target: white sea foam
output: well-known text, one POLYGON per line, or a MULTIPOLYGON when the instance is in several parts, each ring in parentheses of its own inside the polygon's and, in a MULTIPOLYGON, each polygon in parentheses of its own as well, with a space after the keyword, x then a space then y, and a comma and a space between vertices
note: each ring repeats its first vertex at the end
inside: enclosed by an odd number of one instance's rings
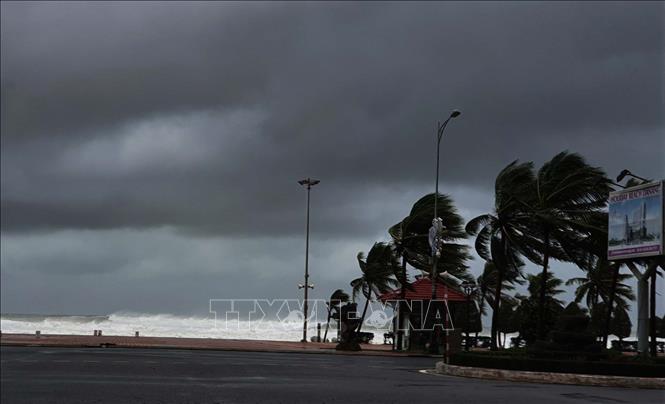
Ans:
MULTIPOLYGON (((33 334, 37 329, 43 334, 78 335, 92 335, 94 330, 102 330, 104 335, 133 336, 137 330, 142 336, 167 337, 242 339, 258 340, 299 341, 302 337, 302 321, 288 321, 266 320, 252 322, 243 320, 227 321, 210 317, 187 317, 163 314, 115 313, 107 316, 54 316, 2 314, 0 318, 0 329, 4 333, 12 333, 33 334)), ((382 343, 385 329, 367 327, 364 331, 374 332, 375 337, 374 343, 382 343)), ((308 323, 308 337, 317 335, 316 324, 308 323)), ((336 324, 331 321, 328 338, 336 337, 336 324)), ((322 324, 321 335, 325 332, 325 324, 322 324)))
MULTIPOLYGON (((167 337, 198 338, 246 339, 254 340, 299 341, 302 337, 302 321, 281 321, 273 320, 251 321, 237 320, 228 322, 214 317, 188 317, 165 314, 115 313, 110 315, 75 316, 71 315, 34 315, 4 314, 0 315, 0 330, 5 333, 34 334, 38 329, 43 334, 78 335, 92 335, 94 330, 102 330, 104 335, 133 336, 137 330, 142 336, 167 337)), ((382 327, 374 327, 369 320, 363 327, 363 331, 373 332, 375 336, 373 343, 383 343, 383 334, 389 330, 382 327)), ((308 337, 317 336, 316 324, 308 323, 308 337)), ((328 335, 329 339, 336 336, 336 323, 332 321, 328 335)), ((508 334, 504 340, 505 348, 509 346, 511 336, 516 338, 517 334, 508 334)), ((485 329, 479 335, 488 336, 490 331, 485 329)), ((321 336, 323 336, 326 324, 322 324, 321 336)), ((608 349, 611 342, 615 337, 611 336, 608 342, 608 349)), ((636 339, 635 334, 628 339, 636 339)))

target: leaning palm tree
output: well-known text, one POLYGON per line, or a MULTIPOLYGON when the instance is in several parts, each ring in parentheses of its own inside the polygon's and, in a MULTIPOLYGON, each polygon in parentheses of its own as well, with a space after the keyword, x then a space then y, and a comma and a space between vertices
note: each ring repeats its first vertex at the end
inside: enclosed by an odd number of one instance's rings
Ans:
POLYGON ((525 284, 524 276, 521 272, 521 268, 517 277, 513 276, 503 276, 502 285, 497 285, 499 275, 497 267, 491 262, 485 262, 483 273, 477 279, 483 284, 477 284, 479 288, 481 296, 478 297, 478 303, 481 308, 483 314, 486 314, 485 304, 495 311, 496 306, 496 296, 495 292, 498 286, 500 289, 499 303, 507 302, 514 303, 517 299, 510 293, 514 292, 516 283, 520 285, 525 284))
MULTIPOLYGON (((523 210, 530 214, 533 226, 532 231, 539 234, 542 241, 541 249, 542 259, 533 262, 543 266, 540 282, 546 282, 550 258, 577 263, 583 261, 585 252, 580 240, 590 233, 593 227, 590 223, 592 215, 605 207, 610 189, 610 182, 601 168, 589 166, 581 155, 562 151, 543 165, 536 174, 532 189, 527 198, 522 199, 523 210)), ((539 296, 538 337, 543 339, 544 335, 543 321, 545 306, 545 295, 539 296)), ((544 283, 540 289, 544 290, 544 283)))
POLYGON ((481 316, 487 314, 486 308, 487 298, 490 291, 495 289, 497 272, 493 263, 486 261, 483 269, 483 273, 476 278, 476 284, 478 287, 478 292, 476 295, 477 302, 481 316))
POLYGON ((357 258, 362 274, 359 278, 353 280, 350 284, 353 289, 353 293, 354 299, 358 294, 362 294, 366 299, 365 304, 357 332, 360 332, 372 294, 377 296, 390 290, 396 287, 398 283, 394 276, 399 270, 400 266, 392 246, 386 243, 377 242, 372 246, 366 258, 362 252, 358 253, 357 258))
POLYGON ((504 312, 503 305, 507 304, 512 307, 517 304, 517 299, 510 294, 515 288, 515 284, 523 284, 524 282, 520 267, 515 271, 511 271, 506 274, 499 271, 494 263, 486 260, 483 272, 476 280, 479 290, 476 300, 478 304, 480 313, 483 315, 487 313, 486 304, 492 309, 491 340, 491 349, 495 349, 499 346, 503 346, 499 339, 499 331, 507 325, 500 323, 507 317, 500 314, 504 312), (501 284, 498 283, 501 278, 501 284))
POLYGON ((488 271, 483 283, 487 284, 491 275, 495 278, 492 283, 494 298, 491 332, 492 350, 497 349, 497 335, 499 316, 499 309, 503 285, 512 283, 523 277, 522 273, 523 261, 521 257, 525 256, 538 263, 540 259, 538 234, 533 233, 529 215, 525 213, 522 202, 529 197, 534 179, 532 163, 519 163, 515 160, 500 172, 495 182, 495 205, 493 213, 483 214, 469 221, 465 230, 470 234, 476 236, 475 249, 479 256, 491 264, 487 269, 495 269, 495 272, 488 271))
MULTIPOLYGON (((458 213, 451 198, 444 194, 428 194, 419 199, 412 207, 408 216, 399 223, 391 227, 389 231, 394 240, 398 240, 405 270, 407 263, 415 268, 438 278, 445 272, 459 279, 470 282, 474 279, 468 272, 467 262, 471 257, 468 252, 468 246, 459 242, 468 236, 464 230, 464 220, 458 213), (440 255, 436 262, 436 270, 432 256, 432 251, 429 242, 429 232, 434 216, 435 202, 437 206, 437 216, 441 218, 443 226, 443 230, 441 234, 442 245, 440 255)), ((435 315, 433 310, 428 310, 431 316, 435 315)), ((436 286, 436 282, 432 282, 433 291, 436 286)), ((402 292, 406 291, 403 286, 402 292)))
MULTIPOLYGON (((398 240, 399 246, 406 263, 417 269, 431 273, 433 265, 431 250, 428 239, 430 229, 434 215, 434 194, 428 194, 419 199, 413 206, 408 216, 399 223, 391 227, 389 231, 394 240, 398 240)), ((437 198, 437 214, 442 220, 444 228, 442 235, 443 245, 437 264, 437 273, 447 272, 452 275, 463 280, 474 280, 468 272, 467 261, 471 258, 468 252, 468 246, 459 242, 468 237, 464 230, 464 220, 458 213, 451 198, 444 194, 439 194, 437 198)))
POLYGON ((331 318, 335 316, 335 313, 338 317, 342 303, 348 302, 349 298, 350 298, 348 294, 340 289, 336 289, 332 294, 329 301, 326 302, 327 308, 327 318, 326 327, 323 340, 325 343, 329 329, 329 325, 331 318))
POLYGON ((625 307, 629 304, 628 301, 634 300, 635 296, 631 288, 624 283, 632 277, 626 274, 618 274, 615 284, 612 272, 609 265, 604 265, 600 262, 588 268, 585 277, 577 277, 569 279, 565 284, 568 286, 572 285, 576 285, 575 294, 575 302, 580 303, 583 299, 590 312, 601 302, 607 303, 613 283, 614 285, 614 303, 621 307, 625 307))
MULTIPOLYGON (((395 275, 400 285, 400 299, 397 303, 397 310, 399 322, 398 330, 402 329, 405 316, 406 306, 401 302, 404 302, 406 297, 406 291, 413 289, 408 279, 407 270, 408 253, 406 249, 409 239, 405 238, 405 234, 403 230, 404 223, 408 221, 408 217, 402 221, 390 227, 388 231, 392 239, 392 242, 396 256, 401 259, 401 267, 395 275)), ((396 344, 398 347, 402 347, 403 332, 399 331, 396 334, 396 344)))

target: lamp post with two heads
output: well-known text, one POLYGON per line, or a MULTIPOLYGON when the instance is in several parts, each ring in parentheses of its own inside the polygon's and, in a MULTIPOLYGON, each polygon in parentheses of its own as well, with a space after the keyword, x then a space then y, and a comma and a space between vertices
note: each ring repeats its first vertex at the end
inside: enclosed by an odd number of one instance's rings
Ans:
POLYGON ((308 308, 308 291, 311 287, 313 290, 314 284, 309 284, 308 261, 309 244, 310 202, 310 193, 311 187, 319 183, 321 181, 309 178, 298 181, 301 186, 306 186, 307 191, 306 236, 305 266, 304 284, 298 284, 299 288, 304 288, 303 315, 304 319, 303 330, 303 335, 302 342, 307 342, 307 330, 308 308))

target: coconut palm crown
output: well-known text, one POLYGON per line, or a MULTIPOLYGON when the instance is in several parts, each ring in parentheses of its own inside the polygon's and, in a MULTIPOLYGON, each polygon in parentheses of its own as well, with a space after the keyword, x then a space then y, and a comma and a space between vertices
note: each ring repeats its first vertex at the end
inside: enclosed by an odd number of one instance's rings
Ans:
POLYGON ((362 294, 366 300, 358 330, 360 332, 368 306, 373 294, 377 296, 383 293, 390 291, 398 285, 395 275, 400 272, 400 265, 394 250, 390 244, 378 242, 373 245, 366 257, 362 252, 358 252, 357 259, 362 275, 349 283, 353 289, 353 293, 354 299, 357 295, 362 294))
MULTIPOLYGON (((430 273, 432 266, 432 256, 428 238, 429 231, 434 217, 434 193, 422 197, 414 204, 408 216, 390 228, 389 232, 394 242, 405 258, 407 263, 415 268, 430 273)), ((437 272, 441 273, 445 271, 463 280, 473 280, 468 271, 467 261, 472 258, 468 252, 469 247, 459 242, 468 237, 464 229, 464 220, 458 213, 451 198, 444 194, 439 194, 437 198, 437 214, 442 220, 444 228, 442 236, 443 240, 443 245, 437 265, 437 272)))

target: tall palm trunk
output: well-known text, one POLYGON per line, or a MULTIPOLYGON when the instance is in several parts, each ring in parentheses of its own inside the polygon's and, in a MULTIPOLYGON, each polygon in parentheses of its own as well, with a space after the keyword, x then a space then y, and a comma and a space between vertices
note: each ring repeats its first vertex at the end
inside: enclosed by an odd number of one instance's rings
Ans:
POLYGON ((497 340, 498 324, 500 305, 501 292, 503 279, 503 270, 500 270, 497 266, 497 283, 495 291, 494 307, 493 309, 491 325, 491 350, 497 350, 497 340))
POLYGON ((327 336, 329 329, 329 325, 331 317, 332 309, 331 305, 329 308, 328 306, 328 313, 327 318, 326 327, 324 335, 323 340, 322 342, 326 342, 327 336))
POLYGON ((403 337, 402 324, 404 323, 403 318, 404 314, 403 303, 405 301, 407 272, 406 265, 406 252, 402 249, 402 282, 400 294, 400 300, 398 303, 398 330, 393 330, 396 337, 396 345, 398 350, 401 350, 403 345, 403 337))
POLYGON ((481 290, 480 302, 478 303, 479 307, 479 309, 483 307, 486 300, 487 289, 486 287, 482 287, 481 290))
POLYGON ((366 300, 362 315, 360 322, 356 331, 358 334, 361 330, 361 328, 363 324, 366 313, 370 299, 371 299, 371 291, 369 295, 369 296, 366 297, 366 300))
MULTIPOLYGON (((599 297, 600 292, 593 296, 591 303, 591 307, 590 305, 589 310, 590 314, 594 309, 598 307, 598 303, 599 297)), ((595 338, 596 342, 598 342, 601 340, 602 336, 600 335, 596 335, 595 338)))
POLYGON ((607 308, 605 325, 603 333, 603 347, 606 348, 610 332, 612 314, 614 301, 615 297, 616 287, 618 280, 620 265, 614 264, 613 267, 612 281, 608 301, 606 307, 607 308))
POLYGON ((544 333, 544 322, 545 308, 546 296, 547 274, 549 258, 549 232, 545 229, 543 239, 544 243, 543 264, 543 268, 540 288, 539 305, 538 310, 537 331, 538 339, 542 340, 545 338, 544 333))

